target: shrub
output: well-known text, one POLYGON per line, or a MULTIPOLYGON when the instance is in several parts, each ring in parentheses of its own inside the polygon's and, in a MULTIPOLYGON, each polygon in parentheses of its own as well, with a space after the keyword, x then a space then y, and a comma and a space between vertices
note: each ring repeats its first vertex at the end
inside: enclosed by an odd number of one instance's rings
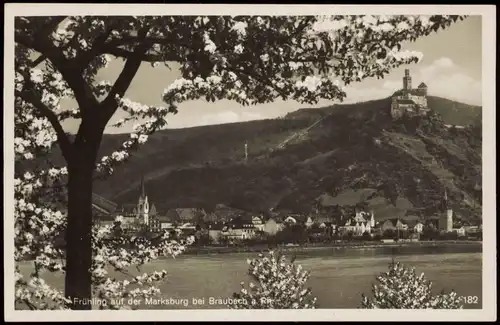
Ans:
POLYGON ((294 258, 289 263, 286 259, 285 256, 278 252, 270 251, 268 255, 259 254, 258 258, 251 260, 247 260, 249 267, 249 274, 257 283, 250 282, 247 289, 244 282, 241 283, 242 289, 238 292, 233 294, 233 299, 237 302, 228 306, 233 309, 316 309, 316 298, 311 295, 311 289, 304 286, 310 274, 308 271, 304 271, 300 265, 294 264, 294 258))
POLYGON ((372 293, 374 297, 368 298, 363 293, 362 298, 361 308, 366 309, 461 309, 463 307, 457 294, 453 291, 448 294, 442 293, 434 296, 431 291, 432 285, 431 281, 426 280, 423 273, 418 276, 414 268, 405 268, 402 264, 392 262, 389 267, 389 271, 384 273, 377 277, 378 285, 373 285, 372 293))

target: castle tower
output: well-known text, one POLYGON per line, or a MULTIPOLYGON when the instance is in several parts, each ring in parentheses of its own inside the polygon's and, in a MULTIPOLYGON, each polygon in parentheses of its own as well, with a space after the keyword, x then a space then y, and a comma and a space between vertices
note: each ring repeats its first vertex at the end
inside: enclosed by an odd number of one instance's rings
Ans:
POLYGON ((427 96, 428 87, 427 86, 423 81, 418 87, 418 94, 421 96, 427 96))
POLYGON ((372 211, 371 211, 370 226, 372 228, 376 227, 375 226, 374 212, 372 211))
POLYGON ((405 75, 403 78, 403 89, 405 93, 406 93, 412 89, 412 79, 410 75, 410 71, 409 69, 405 69, 405 75))

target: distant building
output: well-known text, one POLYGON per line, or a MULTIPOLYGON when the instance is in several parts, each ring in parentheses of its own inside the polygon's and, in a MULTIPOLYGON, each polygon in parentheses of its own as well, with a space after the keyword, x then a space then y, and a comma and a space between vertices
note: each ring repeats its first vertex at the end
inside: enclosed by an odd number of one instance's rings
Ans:
POLYGON ((166 216, 171 222, 179 226, 182 226, 187 224, 191 224, 195 226, 201 226, 201 224, 205 222, 206 217, 206 213, 204 209, 198 208, 174 208, 176 209, 171 209, 167 211, 166 216))
POLYGON ((442 199, 441 214, 439 220, 439 230, 445 232, 452 232, 453 230, 453 211, 450 205, 449 205, 447 193, 446 189, 445 188, 444 194, 443 201, 442 199))
POLYGON ((264 230, 264 223, 261 217, 255 216, 253 216, 252 219, 252 223, 257 230, 262 231, 264 230))
POLYGON ((391 218, 393 219, 388 219, 383 222, 381 226, 381 229, 382 233, 383 233, 390 230, 393 231, 405 231, 409 230, 409 226, 407 222, 405 220, 398 218, 391 218))
POLYGON ((413 226, 413 231, 416 233, 422 233, 424 228, 424 224, 420 222, 418 222, 414 225, 413 226))
POLYGON ((211 241, 215 243, 219 243, 221 239, 222 234, 222 230, 224 226, 225 225, 221 222, 217 222, 215 223, 211 223, 208 227, 208 233, 210 240, 211 241))
POLYGON ((136 204, 124 204, 115 210, 115 215, 119 215, 123 217, 123 228, 130 230, 143 226, 147 226, 151 230, 158 228, 158 222, 156 221, 151 224, 152 220, 157 217, 157 213, 156 206, 150 203, 149 199, 146 193, 144 177, 141 177, 140 194, 136 204))
POLYGON ((412 78, 410 74, 410 70, 406 68, 403 80, 403 89, 397 92, 392 98, 390 113, 393 118, 399 118, 405 114, 416 115, 426 115, 429 111, 427 100, 427 91, 428 89, 426 84, 422 82, 416 89, 412 89, 412 78))
POLYGON ((278 222, 275 218, 269 218, 264 225, 263 232, 269 235, 274 235, 279 231, 283 229, 284 225, 282 222, 278 222))
POLYGON ((115 213, 117 209, 116 203, 110 201, 94 193, 92 195, 92 211, 94 223, 101 226, 109 225, 113 224, 115 217, 115 213))
POLYGON ((283 222, 288 225, 296 225, 305 224, 308 219, 305 216, 297 214, 289 214, 284 217, 283 222))
POLYGON ((228 239, 230 242, 233 241, 243 240, 253 238, 256 234, 256 228, 252 222, 252 221, 247 218, 237 218, 232 220, 224 225, 221 232, 221 235, 228 239))
POLYGON ((214 222, 229 222, 230 220, 246 214, 246 212, 242 210, 228 206, 224 204, 217 204, 213 212, 209 214, 204 218, 210 221, 209 222, 213 223, 214 222))
POLYGON ((374 213, 367 213, 362 211, 360 212, 356 212, 355 216, 342 221, 342 223, 338 228, 340 233, 351 233, 355 236, 362 236, 365 232, 372 233, 372 223, 375 227, 374 213))
POLYGON ((173 230, 175 228, 173 223, 171 221, 167 216, 157 215, 150 217, 150 221, 149 226, 151 230, 151 231, 156 232, 173 230))
POLYGON ((464 230, 467 235, 472 234, 476 234, 480 232, 481 230, 479 226, 463 226, 464 230))
POLYGON ((464 226, 460 226, 460 227, 453 228, 452 231, 457 233, 457 235, 461 237, 466 235, 466 232, 464 226))

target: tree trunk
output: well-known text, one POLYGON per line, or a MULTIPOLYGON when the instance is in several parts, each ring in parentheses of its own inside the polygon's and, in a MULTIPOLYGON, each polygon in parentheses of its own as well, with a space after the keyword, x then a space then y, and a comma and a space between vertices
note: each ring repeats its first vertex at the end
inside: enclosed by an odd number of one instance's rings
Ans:
POLYGON ((90 310, 92 307, 90 303, 92 296, 91 266, 92 260, 92 180, 95 161, 96 149, 84 142, 82 145, 74 144, 74 152, 72 161, 68 163, 68 221, 66 233, 66 265, 65 288, 65 296, 71 300, 69 307, 76 310, 90 310))

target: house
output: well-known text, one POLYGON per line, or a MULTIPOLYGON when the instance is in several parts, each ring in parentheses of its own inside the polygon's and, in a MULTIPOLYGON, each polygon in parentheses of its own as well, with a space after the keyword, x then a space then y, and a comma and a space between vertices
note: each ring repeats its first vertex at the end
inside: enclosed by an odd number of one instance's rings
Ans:
POLYGON ((215 243, 219 243, 222 235, 222 230, 224 226, 224 223, 220 222, 216 222, 214 223, 210 223, 208 226, 208 233, 210 240, 211 241, 215 243))
POLYGON ((465 226, 463 227, 465 232, 465 233, 469 235, 470 234, 476 234, 480 232, 481 231, 479 227, 477 226, 465 226))
POLYGON ((360 212, 356 212, 355 216, 342 221, 342 223, 339 227, 339 232, 346 233, 351 233, 355 236, 362 236, 365 232, 372 233, 372 225, 375 226, 375 221, 372 213, 360 212))
POLYGON ((416 233, 422 233, 424 228, 424 227, 423 223, 419 221, 418 223, 417 221, 417 223, 413 225, 412 230, 416 233))
POLYGON ((230 241, 235 241, 248 239, 253 238, 256 234, 256 229, 252 222, 246 218, 237 218, 232 220, 225 224, 222 228, 221 235, 226 237, 230 241))
POLYGON ((331 216, 327 215, 318 215, 313 220, 315 224, 321 227, 323 227, 328 224, 332 224, 335 223, 335 218, 331 216))
POLYGON ((115 221, 115 217, 113 215, 109 214, 101 214, 103 215, 95 216, 94 214, 94 222, 97 226, 101 227, 105 226, 109 226, 113 225, 115 221))
POLYGON ((409 215, 402 218, 403 222, 403 223, 407 225, 407 229, 413 232, 418 234, 423 232, 424 225, 420 220, 420 218, 416 215, 409 215))
POLYGON ((453 228, 452 231, 455 232, 456 232, 459 237, 462 237, 466 235, 466 232, 464 226, 459 226, 461 227, 453 228))
POLYGON ((269 235, 274 235, 279 231, 283 229, 284 225, 284 224, 277 219, 273 217, 270 217, 265 223, 263 229, 264 233, 268 234, 269 235))
POLYGON ((179 225, 183 225, 187 223, 190 223, 194 225, 199 225, 203 223, 206 215, 205 209, 195 208, 174 208, 176 209, 171 209, 167 211, 166 217, 173 223, 179 225))
POLYGON ((264 225, 265 227, 262 217, 254 216, 253 215, 251 222, 252 220, 252 223, 257 230, 262 231, 264 230, 264 225))
POLYGON ((94 223, 101 226, 111 225, 114 223, 117 206, 114 202, 108 200, 92 192, 92 211, 94 223))
POLYGON ((337 229, 335 218, 330 216, 316 216, 318 217, 314 218, 314 222, 319 228, 324 229, 324 232, 332 235, 336 233, 337 229))
POLYGON ((307 227, 305 228, 310 228, 314 223, 313 219, 311 218, 313 217, 307 216, 305 221, 304 224, 307 227))
POLYGON ((302 216, 304 215, 294 214, 288 214, 283 218, 283 222, 288 225, 295 225, 304 224, 308 221, 308 217, 302 216))
POLYGON ((193 235, 201 228, 195 224, 188 222, 183 224, 182 224, 177 227, 183 235, 188 235, 186 236, 193 235))
POLYGON ((384 221, 381 227, 383 233, 384 232, 389 230, 398 231, 404 231, 408 230, 408 224, 403 220, 399 218, 391 218, 393 219, 388 219, 384 221))

